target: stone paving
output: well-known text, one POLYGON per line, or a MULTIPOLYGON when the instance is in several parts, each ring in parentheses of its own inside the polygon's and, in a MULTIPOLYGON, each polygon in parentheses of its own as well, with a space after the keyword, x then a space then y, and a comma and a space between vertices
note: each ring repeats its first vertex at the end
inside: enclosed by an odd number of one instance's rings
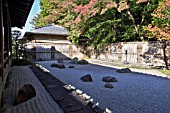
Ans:
MULTIPOLYGON (((155 76, 154 73, 150 74, 140 73, 142 72, 122 73, 124 74, 116 72, 117 69, 112 67, 107 67, 93 64, 83 65, 72 64, 68 62, 65 62, 64 64, 66 68, 65 69, 61 69, 54 67, 49 66, 53 63, 57 63, 57 61, 45 61, 43 62, 38 62, 47 69, 48 69, 50 73, 65 83, 73 85, 77 89, 82 90, 84 94, 85 93, 89 95, 93 98, 95 104, 96 103, 98 102, 100 108, 104 109, 108 108, 110 110, 114 113, 170 113, 170 81, 168 78, 155 76), (111 76, 115 77, 118 81, 119 82, 111 83, 114 87, 115 88, 110 89, 103 87, 106 83, 101 80, 105 76, 111 76), (86 74, 91 74, 93 81, 94 82, 83 82, 79 79, 86 74), (70 66, 75 66, 75 68, 67 68, 70 66)), ((146 71, 149 72, 149 70, 146 71)))
POLYGON ((4 108, 5 111, 2 113, 64 113, 63 111, 53 99, 40 82, 28 66, 20 66, 16 67, 12 67, 12 71, 10 75, 9 74, 10 80, 10 84, 7 86, 10 86, 6 89, 5 90, 4 94, 5 102, 6 102, 4 108), (36 91, 36 96, 26 102, 23 103, 16 106, 13 106, 13 104, 17 95, 18 91, 24 84, 32 84, 36 91))

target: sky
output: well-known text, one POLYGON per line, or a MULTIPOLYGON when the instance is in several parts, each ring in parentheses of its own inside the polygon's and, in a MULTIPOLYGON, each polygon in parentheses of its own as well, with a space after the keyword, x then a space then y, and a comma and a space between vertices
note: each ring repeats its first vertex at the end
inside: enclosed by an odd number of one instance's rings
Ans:
POLYGON ((15 29, 16 30, 20 30, 22 33, 22 37, 26 31, 30 31, 32 27, 32 24, 31 26, 30 21, 34 18, 32 17, 37 16, 35 15, 40 13, 40 0, 34 0, 34 4, 33 2, 32 8, 27 19, 25 26, 24 25, 23 29, 20 29, 16 27, 11 29, 14 30, 15 29))

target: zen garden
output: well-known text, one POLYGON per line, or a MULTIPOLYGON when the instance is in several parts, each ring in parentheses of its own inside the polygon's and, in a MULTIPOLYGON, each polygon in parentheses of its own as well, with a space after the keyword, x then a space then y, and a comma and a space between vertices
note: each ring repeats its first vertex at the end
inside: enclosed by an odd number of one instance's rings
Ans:
MULTIPOLYGON (((30 22, 33 27, 31 31, 26 31, 24 35, 20 30, 11 30, 12 39, 11 46, 11 64, 4 84, 2 96, 2 104, 0 109, 0 113, 29 113, 170 113, 170 25, 170 0, 40 0, 40 13, 36 15, 30 22)), ((0 69, 5 68, 5 64, 0 69)))

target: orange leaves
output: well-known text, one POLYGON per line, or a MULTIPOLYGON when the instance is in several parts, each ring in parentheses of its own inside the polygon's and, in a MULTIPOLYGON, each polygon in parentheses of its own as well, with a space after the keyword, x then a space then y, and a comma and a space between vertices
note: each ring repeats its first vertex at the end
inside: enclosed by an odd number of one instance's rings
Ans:
POLYGON ((108 9, 109 8, 106 8, 102 9, 102 10, 100 14, 101 15, 105 13, 108 9))
POLYGON ((165 1, 159 3, 157 9, 155 10, 154 11, 151 15, 156 18, 159 19, 163 20, 163 23, 160 23, 160 20, 158 24, 157 21, 155 21, 155 24, 156 22, 158 26, 159 25, 159 27, 157 26, 152 26, 150 23, 147 27, 146 30, 151 32, 153 36, 157 38, 159 40, 170 40, 170 29, 169 25, 164 23, 167 19, 167 17, 164 12, 166 12, 164 11, 168 8, 167 7, 166 3, 169 3, 169 0, 165 0, 165 1))
POLYGON ((120 2, 119 4, 118 11, 120 12, 124 10, 129 8, 128 4, 126 3, 128 2, 120 2))
POLYGON ((139 0, 135 3, 138 4, 148 2, 148 0, 139 0))
POLYGON ((165 19, 167 17, 165 15, 161 14, 151 14, 153 17, 165 19))
POLYGON ((87 11, 94 6, 96 4, 98 0, 91 0, 89 3, 83 6, 81 5, 74 7, 76 8, 72 10, 73 12, 78 13, 85 15, 87 15, 85 14, 89 12, 87 11))
POLYGON ((170 1, 169 0, 165 0, 165 1, 159 3, 157 9, 155 10, 154 11, 151 15, 154 17, 164 19, 168 19, 169 17, 166 13, 165 15, 165 11, 168 9, 170 9, 170 1))
POLYGON ((108 3, 106 6, 106 8, 117 8, 118 7, 117 3, 113 2, 112 3, 108 3))
POLYGON ((170 8, 170 1, 169 0, 165 0, 165 5, 170 8))
POLYGON ((101 15, 105 13, 109 8, 117 8, 118 7, 117 3, 113 2, 109 2, 109 3, 105 5, 107 6, 103 9, 102 10, 100 14, 101 15))
POLYGON ((99 11, 98 8, 94 8, 91 12, 91 16, 95 16, 98 11, 99 11))
POLYGON ((152 27, 152 26, 153 25, 149 24, 146 29, 147 30, 151 32, 153 36, 157 37, 158 40, 170 40, 170 32, 166 32, 170 30, 168 27, 162 28, 157 27, 157 26, 152 27))

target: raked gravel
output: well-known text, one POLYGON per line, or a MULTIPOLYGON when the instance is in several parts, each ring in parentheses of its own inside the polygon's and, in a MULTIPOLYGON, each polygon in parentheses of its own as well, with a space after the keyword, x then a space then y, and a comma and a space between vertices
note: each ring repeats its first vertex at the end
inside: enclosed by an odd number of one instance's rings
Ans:
POLYGON ((9 88, 6 89, 4 93, 6 103, 5 104, 4 109, 5 107, 5 112, 3 113, 63 113, 62 109, 56 103, 37 78, 33 73, 28 66, 19 66, 17 67, 12 67, 12 70, 10 76, 9 74, 10 81, 9 88), (33 98, 24 103, 23 103, 16 106, 11 105, 14 103, 18 90, 25 84, 32 84, 36 91, 36 96, 33 98))
POLYGON ((39 62, 40 64, 50 71, 50 73, 65 83, 73 85, 76 89, 80 89, 81 90, 85 93, 89 95, 94 99, 94 103, 99 103, 99 107, 103 109, 109 108, 108 109, 110 110, 114 113, 170 113, 170 80, 162 75, 160 75, 161 77, 155 75, 159 75, 160 74, 156 72, 158 71, 153 71, 153 72, 149 74, 145 74, 150 71, 148 70, 142 70, 144 71, 132 69, 134 70, 131 71, 135 71, 137 72, 127 73, 117 73, 116 71, 117 69, 113 67, 102 66, 93 64, 83 65, 72 64, 68 62, 65 61, 64 64, 66 67, 65 69, 61 69, 49 66, 53 63, 57 63, 57 61, 45 61, 43 62, 39 62), (114 87, 115 88, 110 89, 103 87, 106 83, 102 81, 102 77, 104 77, 105 76, 114 76, 118 81, 119 82, 111 83, 114 87), (86 74, 91 74, 92 78, 93 78, 93 82, 83 82, 79 79, 86 74), (75 68, 67 68, 70 66, 75 66, 75 68))

